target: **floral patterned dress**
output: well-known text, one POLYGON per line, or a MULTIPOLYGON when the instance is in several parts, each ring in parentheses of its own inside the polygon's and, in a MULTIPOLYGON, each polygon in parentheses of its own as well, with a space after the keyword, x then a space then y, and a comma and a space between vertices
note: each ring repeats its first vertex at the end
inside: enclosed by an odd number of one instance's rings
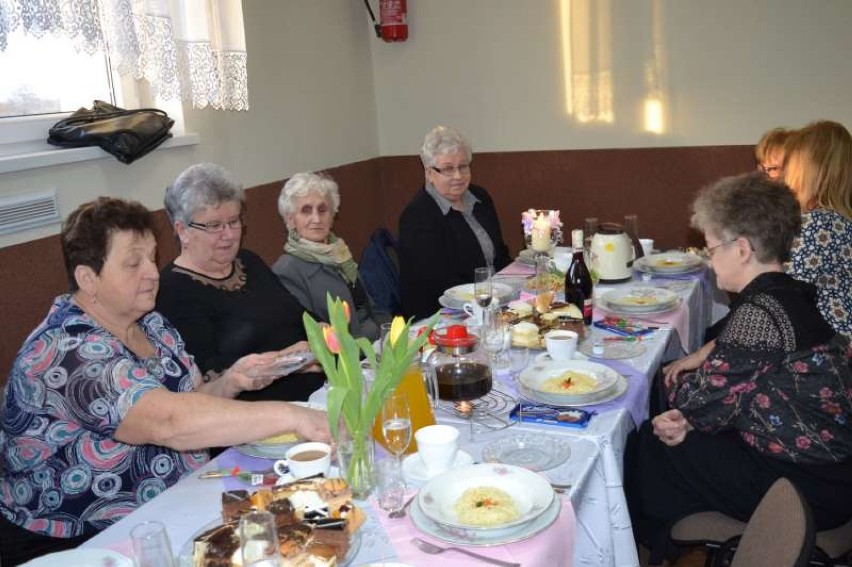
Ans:
POLYGON ((791 261, 785 266, 787 273, 800 280, 812 283, 817 287, 819 309, 826 321, 838 332, 852 340, 852 221, 835 211, 827 209, 817 209, 802 214, 802 229, 800 237, 794 242, 791 255, 791 261))
POLYGON ((165 388, 174 391, 191 391, 199 372, 176 330, 156 312, 149 313, 138 322, 158 354, 148 359, 140 359, 65 296, 57 297, 47 317, 25 342, 14 363, 7 388, 0 440, 3 473, 0 477, 0 512, 8 521, 30 531, 51 537, 66 538, 99 532, 154 497, 209 460, 207 451, 181 452, 154 445, 128 445, 115 440, 113 434, 134 404, 148 391, 165 388))
POLYGON ((852 372, 852 350, 847 339, 835 333, 812 308, 812 286, 792 279, 785 274, 772 273, 759 276, 745 288, 732 309, 725 327, 717 339, 715 348, 698 371, 685 377, 670 394, 670 400, 698 430, 708 433, 729 429, 736 430, 746 443, 761 453, 791 462, 818 464, 841 462, 852 458, 852 372))

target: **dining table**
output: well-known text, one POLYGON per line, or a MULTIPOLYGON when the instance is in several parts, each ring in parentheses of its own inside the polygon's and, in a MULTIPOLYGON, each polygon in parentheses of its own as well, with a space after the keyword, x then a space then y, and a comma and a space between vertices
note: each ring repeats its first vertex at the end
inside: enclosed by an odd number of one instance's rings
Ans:
MULTIPOLYGON (((530 566, 558 565, 635 567, 639 562, 623 488, 623 453, 628 434, 648 418, 651 383, 661 365, 700 345, 703 329, 713 320, 713 284, 704 270, 689 277, 649 278, 639 273, 634 281, 596 287, 596 297, 608 291, 638 285, 655 285, 676 292, 679 299, 676 307, 669 312, 653 315, 655 330, 638 341, 634 357, 617 359, 591 358, 623 376, 628 387, 618 398, 584 407, 593 416, 584 427, 567 427, 511 420, 509 413, 522 397, 518 387, 518 368, 495 370, 493 392, 504 401, 493 408, 486 406, 478 419, 460 413, 452 402, 435 401, 436 421, 459 428, 459 449, 470 457, 468 462, 479 463, 488 460, 491 448, 532 436, 564 447, 567 456, 540 473, 565 490, 557 495, 562 506, 552 524, 524 541, 478 546, 460 536, 447 541, 426 533, 408 516, 391 520, 373 497, 354 502, 366 513, 366 521, 359 531, 351 565, 401 564, 414 566, 431 564, 439 558, 425 553, 411 543, 412 537, 420 537, 436 545, 462 547, 498 560, 530 566)), ((194 536, 221 516, 221 492, 246 486, 237 478, 202 479, 200 474, 215 469, 263 470, 272 466, 270 459, 249 455, 237 447, 228 450, 87 542, 81 547, 106 548, 130 555, 130 529, 141 522, 154 519, 165 523, 176 558, 189 566, 187 554, 194 536)), ((450 551, 439 556, 445 566, 484 564, 463 554, 450 551)), ((508 281, 523 282, 523 266, 512 266, 495 277, 508 281)), ((440 325, 462 321, 466 315, 445 308, 440 325)), ((611 335, 605 330, 588 326, 586 340, 593 340, 596 334, 611 335)), ((407 478, 409 495, 421 487, 425 481, 407 478)), ((311 403, 323 404, 326 391, 323 387, 311 396, 311 403)), ((529 365, 548 355, 543 351, 530 351, 529 365)), ((606 315, 596 308, 596 319, 606 315)))

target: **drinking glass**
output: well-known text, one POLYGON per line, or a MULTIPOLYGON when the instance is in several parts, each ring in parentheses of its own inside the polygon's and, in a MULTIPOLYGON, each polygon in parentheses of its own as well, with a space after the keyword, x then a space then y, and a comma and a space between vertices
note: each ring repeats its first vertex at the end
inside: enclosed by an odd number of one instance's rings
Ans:
POLYGON ((400 509, 404 503, 406 486, 405 485, 401 464, 394 459, 383 459, 376 462, 377 474, 378 502, 380 508, 386 511, 392 511, 400 509))
POLYGON ((241 517, 239 525, 240 546, 243 567, 279 567, 281 560, 278 540, 274 517, 270 512, 262 511, 251 511, 246 513, 241 517))
POLYGON ((484 328, 483 337, 483 347, 489 355, 492 367, 495 370, 504 369, 508 367, 509 363, 505 355, 511 344, 511 330, 508 324, 499 313, 491 313, 488 326, 484 328))
POLYGON ((171 545, 164 524, 157 521, 146 521, 135 526, 131 531, 131 536, 134 553, 134 567, 175 567, 171 545))
POLYGON ((386 444, 386 448, 394 455, 394 459, 399 465, 402 454, 407 448, 411 441, 412 432, 410 408, 406 394, 395 392, 388 397, 382 406, 382 430, 386 444))
POLYGON ((493 268, 490 266, 475 268, 474 275, 474 300, 484 309, 491 303, 493 290, 492 285, 493 268))

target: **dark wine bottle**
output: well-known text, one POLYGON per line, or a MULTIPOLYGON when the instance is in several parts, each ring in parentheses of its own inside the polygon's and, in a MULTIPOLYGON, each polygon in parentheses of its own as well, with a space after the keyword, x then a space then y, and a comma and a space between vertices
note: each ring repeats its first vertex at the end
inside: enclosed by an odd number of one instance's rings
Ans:
POLYGON ((565 301, 576 306, 583 314, 584 324, 588 325, 592 324, 593 298, 593 281, 590 272, 585 263, 583 245, 583 231, 575 228, 572 232, 572 240, 573 254, 571 263, 566 271, 565 280, 565 301))

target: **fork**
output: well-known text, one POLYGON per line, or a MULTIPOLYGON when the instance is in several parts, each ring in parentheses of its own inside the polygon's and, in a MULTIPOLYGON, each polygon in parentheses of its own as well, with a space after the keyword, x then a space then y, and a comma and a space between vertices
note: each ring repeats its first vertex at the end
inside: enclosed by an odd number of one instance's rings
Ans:
POLYGON ((411 539, 411 543, 427 554, 440 554, 446 551, 454 551, 462 553, 474 558, 490 563, 504 567, 521 567, 521 564, 517 563, 508 562, 492 558, 458 547, 443 547, 435 545, 420 538, 415 537, 411 539))

